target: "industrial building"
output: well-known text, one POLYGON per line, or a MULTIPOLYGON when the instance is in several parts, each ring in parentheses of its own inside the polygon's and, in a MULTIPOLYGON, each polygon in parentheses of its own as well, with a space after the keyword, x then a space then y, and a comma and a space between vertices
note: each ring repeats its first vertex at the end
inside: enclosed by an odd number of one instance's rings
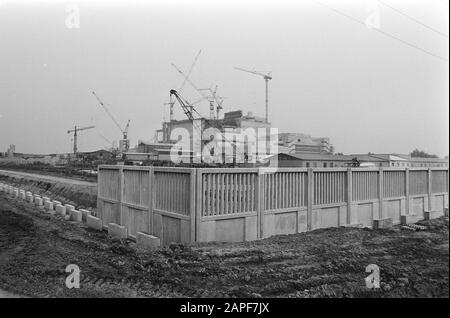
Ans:
POLYGON ((405 168, 424 167, 428 168, 439 167, 448 167, 450 162, 446 159, 436 158, 412 158, 408 155, 388 154, 361 154, 345 155, 323 154, 301 153, 303 154, 283 153, 278 153, 280 154, 269 156, 264 162, 273 166, 283 167, 330 168, 359 166, 370 167, 396 167, 405 168))
POLYGON ((283 152, 293 154, 299 154, 308 153, 317 154, 326 153, 330 154, 334 152, 334 147, 330 142, 329 138, 315 138, 310 135, 301 133, 279 133, 278 138, 278 145, 284 149, 283 152))
POLYGON ((157 142, 140 142, 137 148, 132 152, 126 155, 128 160, 146 157, 138 154, 152 154, 155 160, 170 160, 170 150, 178 140, 174 140, 174 132, 177 138, 180 127, 189 132, 190 139, 190 145, 195 149, 202 149, 207 145, 212 148, 217 147, 217 139, 219 140, 225 136, 225 142, 223 143, 222 158, 215 158, 214 161, 230 162, 230 158, 225 158, 223 154, 233 153, 234 158, 239 162, 257 162, 269 155, 273 155, 278 153, 297 154, 331 154, 334 150, 328 138, 314 138, 307 134, 295 133, 280 133, 276 135, 270 135, 271 124, 265 118, 256 116, 250 112, 245 115, 241 109, 237 111, 225 112, 223 118, 218 119, 216 118, 209 119, 203 117, 195 120, 194 125, 192 120, 188 119, 184 120, 171 120, 163 123, 162 128, 157 131, 157 142), (264 136, 256 136, 255 140, 243 139, 239 139, 237 135, 249 128, 253 128, 256 133, 261 129, 265 130, 264 136), (218 138, 212 141, 209 135, 200 137, 200 133, 211 127, 216 128, 221 132, 222 136, 217 136, 218 138), (261 144, 261 138, 266 139, 266 152, 259 153, 255 143, 261 144), (201 142, 201 148, 193 146, 193 137, 196 133, 197 142, 201 142), (271 140, 276 146, 276 152, 269 150, 269 143, 271 140))
MULTIPOLYGON (((141 142, 135 150, 136 153, 152 153, 158 156, 158 160, 170 160, 170 150, 179 140, 173 138, 175 133, 178 138, 178 133, 182 128, 189 133, 191 149, 204 149, 205 145, 211 148, 216 147, 210 136, 202 136, 202 133, 209 128, 215 128, 220 132, 220 136, 216 136, 215 140, 225 139, 223 147, 237 147, 243 151, 235 151, 236 149, 231 150, 239 162, 247 161, 256 158, 256 153, 251 153, 251 149, 255 149, 253 144, 248 144, 247 141, 241 141, 234 137, 249 128, 253 128, 256 133, 261 129, 265 130, 266 135, 270 137, 270 123, 266 122, 264 118, 255 116, 251 111, 245 115, 240 111, 225 112, 223 118, 208 119, 204 117, 196 119, 194 123, 191 119, 181 120, 172 120, 167 122, 163 122, 162 129, 157 131, 157 143, 141 142), (194 146, 194 135, 197 142, 201 142, 201 145, 194 146), (238 145, 243 142, 245 145, 238 145)), ((126 158, 130 158, 135 154, 129 153, 126 158)), ((221 153, 230 153, 225 148, 221 153)), ((199 155, 192 153, 194 157, 199 155)))
POLYGON ((300 154, 286 153, 280 153, 266 158, 265 162, 271 166, 284 167, 302 167, 311 168, 309 167, 327 168, 348 167, 353 165, 353 159, 354 157, 346 155, 321 154, 319 153, 304 153, 300 154))
POLYGON ((449 160, 440 158, 422 158, 412 157, 407 154, 378 154, 371 153, 367 154, 352 154, 351 157, 355 157, 361 162, 372 162, 375 166, 380 167, 403 167, 401 168, 410 167, 449 167, 449 160))
MULTIPOLYGON (((250 112, 245 116, 241 110, 224 113, 224 117, 220 119, 216 119, 200 118, 195 120, 200 123, 200 127, 194 127, 194 129, 200 129, 203 131, 208 128, 211 127, 217 128, 222 131, 227 128, 237 129, 256 128, 254 129, 263 128, 271 128, 270 123, 265 122, 264 118, 255 116, 250 112)), ((164 122, 162 129, 157 131, 158 136, 158 142, 167 143, 176 142, 176 140, 171 140, 170 136, 173 131, 178 128, 183 128, 188 130, 192 134, 193 125, 191 120, 188 119, 184 120, 173 120, 168 122, 164 122)))

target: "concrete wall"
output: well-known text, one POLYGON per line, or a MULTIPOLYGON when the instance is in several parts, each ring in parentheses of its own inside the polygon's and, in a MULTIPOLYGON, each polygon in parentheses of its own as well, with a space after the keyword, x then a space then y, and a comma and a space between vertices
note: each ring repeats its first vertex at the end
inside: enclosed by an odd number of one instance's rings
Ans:
POLYGON ((138 232, 159 237, 162 245, 167 245, 173 242, 189 242, 194 241, 195 221, 194 201, 195 197, 195 169, 152 167, 115 166, 100 166, 98 177, 98 200, 97 213, 106 230, 111 222, 126 227, 128 238, 136 240, 138 232))
POLYGON ((275 170, 251 168, 228 169, 208 168, 194 169, 172 168, 99 166, 99 191, 98 214, 104 224, 116 223, 127 227, 129 237, 135 239, 136 233, 143 232, 160 238, 162 246, 174 242, 204 242, 213 241, 234 242, 247 241, 264 238, 274 235, 299 233, 322 228, 345 226, 357 226, 372 227, 374 220, 391 218, 393 224, 400 224, 402 215, 408 215, 412 221, 423 219, 425 210, 435 210, 443 214, 448 202, 448 169, 436 168, 382 168, 378 169, 350 168, 321 169, 279 168, 275 170))

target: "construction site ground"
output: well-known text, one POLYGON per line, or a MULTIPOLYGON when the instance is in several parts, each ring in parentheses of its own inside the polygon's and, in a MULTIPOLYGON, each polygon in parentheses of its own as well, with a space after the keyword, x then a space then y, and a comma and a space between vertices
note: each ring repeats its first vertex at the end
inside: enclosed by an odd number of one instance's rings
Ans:
POLYGON ((420 222, 428 228, 423 231, 409 231, 396 227, 384 230, 375 230, 356 228, 333 228, 292 235, 278 236, 252 242, 234 243, 209 243, 186 246, 175 244, 153 252, 142 252, 137 250, 133 242, 112 240, 106 233, 92 230, 82 224, 65 221, 61 217, 48 214, 31 204, 15 199, 4 193, 0 193, 0 289, 4 295, 18 295, 28 297, 449 297, 449 251, 448 218, 444 217, 430 221, 420 222), (76 264, 81 270, 80 289, 67 289, 65 282, 68 275, 65 270, 68 264, 76 264), (365 271, 368 264, 376 264, 380 269, 381 289, 370 289, 366 288, 365 278, 370 274, 365 271))

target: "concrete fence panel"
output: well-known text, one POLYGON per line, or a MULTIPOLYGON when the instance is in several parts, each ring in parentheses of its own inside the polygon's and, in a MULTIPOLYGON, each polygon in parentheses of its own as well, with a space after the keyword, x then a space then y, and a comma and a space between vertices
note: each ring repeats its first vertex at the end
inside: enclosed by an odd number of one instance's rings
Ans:
POLYGON ((114 223, 125 227, 129 238, 136 240, 137 233, 155 236, 161 240, 161 246, 171 242, 242 241, 258 239, 280 234, 292 234, 320 228, 343 226, 360 226, 373 227, 374 219, 379 224, 398 224, 403 220, 423 219, 425 211, 433 210, 443 212, 448 203, 448 169, 442 168, 425 169, 419 168, 336 168, 329 169, 305 168, 281 168, 274 171, 267 168, 240 168, 234 169, 210 168, 137 167, 125 166, 99 166, 98 215, 104 225, 114 223))
POLYGON ((307 231, 307 209, 308 169, 290 169, 284 168, 273 172, 265 169, 261 169, 258 175, 259 181, 258 195, 261 199, 259 203, 259 211, 260 209, 258 224, 260 224, 260 237, 263 238, 281 234, 292 234, 307 231))
POLYGON ((256 239, 258 236, 258 219, 257 202, 258 180, 257 169, 223 169, 205 168, 203 169, 197 169, 197 199, 195 203, 197 212, 196 219, 197 226, 196 241, 242 241, 256 239))
POLYGON ((105 228, 112 223, 125 227, 129 238, 135 240, 139 232, 159 237, 162 245, 167 245, 173 242, 190 242, 195 240, 195 169, 181 168, 146 167, 120 166, 99 166, 99 189, 97 213, 105 228), (105 191, 103 187, 110 187, 105 191))

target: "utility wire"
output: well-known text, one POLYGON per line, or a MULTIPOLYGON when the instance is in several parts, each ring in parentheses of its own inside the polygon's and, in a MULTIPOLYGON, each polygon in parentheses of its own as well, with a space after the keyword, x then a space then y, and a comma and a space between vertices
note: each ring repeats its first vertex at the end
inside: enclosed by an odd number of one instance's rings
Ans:
MULTIPOLYGON (((420 47, 409 42, 405 41, 400 38, 382 30, 378 28, 374 28, 371 30, 373 30, 384 35, 400 42, 410 47, 414 48, 423 52, 435 58, 448 62, 448 59, 445 58, 441 56, 435 54, 420 47)), ((365 26, 367 25, 362 21, 351 16, 337 9, 317 0, 311 0, 345 17, 365 26)))
POLYGON ((448 35, 423 23, 420 21, 401 11, 382 1, 378 0, 378 2, 396 12, 402 15, 419 24, 438 34, 447 38, 449 37, 448 35))

